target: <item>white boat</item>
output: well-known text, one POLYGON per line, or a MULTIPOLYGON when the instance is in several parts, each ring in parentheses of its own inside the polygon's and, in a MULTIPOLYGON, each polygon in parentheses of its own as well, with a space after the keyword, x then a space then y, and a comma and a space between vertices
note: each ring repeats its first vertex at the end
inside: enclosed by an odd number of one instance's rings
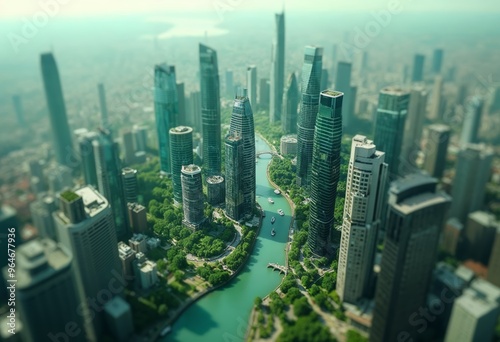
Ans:
POLYGON ((272 198, 268 198, 268 202, 272 204, 274 204, 274 200, 272 198))
POLYGON ((271 232, 271 235, 274 236, 276 235, 276 232, 274 228, 273 228, 271 232))
POLYGON ((161 331, 160 336, 163 337, 167 335, 167 334, 171 332, 171 326, 169 325, 167 326, 161 331))
POLYGON ((284 216, 284 211, 281 209, 279 209, 278 212, 280 216, 284 216))
POLYGON ((275 220, 276 220, 274 216, 271 218, 271 223, 274 224, 275 220))
POLYGON ((276 189, 275 188, 274 193, 277 195, 281 194, 280 190, 276 189))

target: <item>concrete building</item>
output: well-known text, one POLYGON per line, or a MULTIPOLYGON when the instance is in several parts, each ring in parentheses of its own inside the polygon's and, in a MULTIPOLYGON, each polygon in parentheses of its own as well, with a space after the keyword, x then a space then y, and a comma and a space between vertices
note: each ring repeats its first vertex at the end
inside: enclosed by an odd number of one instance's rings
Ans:
POLYGON ((148 232, 147 213, 147 209, 143 206, 137 203, 128 203, 127 205, 130 228, 133 233, 144 233, 148 232))
POLYGON ((281 121, 283 132, 286 134, 297 133, 297 115, 300 96, 297 80, 295 73, 291 73, 287 81, 286 86, 284 93, 282 116, 281 121))
POLYGON ((226 196, 225 201, 226 206, 225 210, 227 215, 234 220, 240 220, 243 215, 243 202, 244 200, 243 193, 242 174, 244 169, 243 166, 243 139, 238 135, 227 135, 225 142, 225 169, 226 173, 225 186, 225 192, 226 196))
POLYGON ((137 282, 141 289, 149 289, 158 282, 157 267, 156 263, 146 258, 143 253, 138 253, 136 257, 136 261, 134 262, 137 282))
POLYGON ((205 220, 204 213, 204 199, 202 183, 201 168, 193 164, 182 167, 181 175, 183 202, 183 207, 184 215, 183 224, 192 229, 198 229, 205 220))
POLYGON ((138 202, 138 191, 137 174, 137 170, 127 167, 122 169, 122 180, 124 196, 125 203, 134 203, 138 202))
POLYGON ((414 82, 420 82, 424 80, 424 66, 425 56, 421 54, 416 54, 414 57, 413 67, 412 72, 412 76, 411 81, 414 82))
POLYGON ((79 136, 77 140, 79 151, 83 176, 85 185, 90 185, 96 188, 98 187, 96 164, 93 146, 93 141, 98 139, 99 135, 95 132, 88 132, 83 135, 79 136))
POLYGON ((170 129, 169 136, 170 141, 171 165, 172 180, 174 196, 174 203, 178 205, 182 205, 182 195, 181 170, 183 165, 189 165, 193 163, 193 130, 191 127, 183 126, 179 126, 170 129))
POLYGON ((497 229, 495 236, 495 238, 488 265, 488 275, 487 277, 488 281, 495 285, 500 287, 500 229, 497 229))
POLYGON ((285 135, 280 138, 280 150, 282 155, 296 155, 297 153, 297 146, 298 144, 297 139, 297 135, 295 134, 291 134, 289 135, 285 135))
POLYGON ((440 49, 435 49, 433 53, 432 68, 433 73, 438 74, 442 73, 441 72, 443 60, 443 49, 438 48, 440 49))
POLYGON ((107 325, 115 341, 120 342, 125 342, 129 340, 134 331, 134 326, 132 316, 131 307, 125 300, 120 297, 116 297, 111 300, 107 302, 104 308, 106 319, 107 325))
POLYGON ((476 211, 469 214, 465 227, 463 235, 463 254, 458 256, 464 259, 470 259, 482 263, 483 265, 487 265, 489 261, 495 238, 500 227, 500 223, 496 221, 494 215, 488 213, 483 211, 476 211))
POLYGON ((225 202, 225 181, 223 176, 219 175, 215 175, 207 178, 207 200, 209 204, 213 206, 221 204, 225 202))
POLYGON ((441 248, 446 252, 453 256, 459 255, 460 251, 461 239, 463 228, 463 224, 456 218, 449 218, 444 227, 443 231, 441 235, 441 248))
POLYGON ((481 118, 483 110, 484 102, 480 97, 474 95, 466 104, 465 113, 460 139, 460 143, 461 147, 465 147, 468 144, 475 144, 479 142, 479 132, 481 124, 481 118))
POLYGON ((447 152, 451 131, 449 126, 439 124, 429 125, 427 129, 428 131, 425 150, 424 169, 433 177, 440 179, 442 178, 446 165, 447 152))
POLYGON ((41 196, 35 201, 30 204, 30 211, 33 223, 38 231, 38 236, 41 237, 49 238, 55 241, 58 241, 58 239, 54 221, 52 215, 57 209, 55 198, 50 195, 46 194, 41 196))
POLYGON ((273 123, 281 120, 282 102, 283 98, 285 71, 285 17, 284 12, 275 14, 275 22, 276 26, 275 37, 272 47, 271 73, 270 78, 270 107, 269 112, 270 118, 270 122, 273 123))
POLYGON ((127 246, 124 242, 120 241, 118 244, 118 248, 119 258, 121 263, 122 269, 122 274, 126 277, 132 277, 134 276, 133 269, 133 261, 135 260, 136 256, 136 251, 134 251, 131 247, 127 246))
POLYGON ((131 130, 127 130, 123 133, 122 137, 123 147, 124 156, 123 160, 126 165, 131 165, 136 163, 136 152, 134 144, 134 135, 132 131, 131 130))
POLYGON ((405 125, 403 137, 403 143, 400 158, 404 166, 404 174, 414 172, 416 167, 416 160, 421 147, 420 145, 422 136, 424 121, 425 122, 428 93, 423 86, 415 86, 410 91, 407 117, 405 121, 405 125))
POLYGON ((147 243, 146 245, 147 236, 143 234, 133 234, 133 235, 129 240, 129 245, 132 249, 134 251, 137 253, 141 252, 146 254, 147 250, 147 243))

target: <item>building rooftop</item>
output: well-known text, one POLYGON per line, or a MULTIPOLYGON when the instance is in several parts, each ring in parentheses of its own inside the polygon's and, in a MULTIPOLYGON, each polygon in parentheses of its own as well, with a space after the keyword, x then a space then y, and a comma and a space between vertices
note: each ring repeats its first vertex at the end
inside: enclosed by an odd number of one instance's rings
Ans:
POLYGON ((466 289, 463 294, 456 300, 455 305, 457 305, 474 317, 479 318, 498 308, 499 303, 490 300, 480 292, 476 291, 472 289, 466 289))
POLYGON ((451 130, 449 126, 442 124, 434 124, 427 127, 429 128, 427 129, 442 133, 444 132, 448 132, 451 130))
POLYGON ((219 184, 223 182, 224 182, 224 177, 219 175, 215 175, 213 176, 207 177, 207 183, 212 184, 219 184))
POLYGON ((183 166, 181 172, 187 174, 192 175, 197 174, 201 172, 201 168, 198 166, 194 164, 189 164, 191 165, 183 166))
POLYGON ((104 309, 110 316, 116 319, 120 318, 121 317, 126 313, 131 311, 130 305, 123 299, 119 296, 115 296, 112 300, 109 301, 105 304, 104 309))
POLYGON ((71 203, 72 202, 78 199, 80 196, 78 195, 74 192, 70 190, 69 190, 62 192, 60 195, 60 197, 66 200, 66 201, 71 203))
POLYGON ((291 134, 289 135, 285 135, 281 137, 280 141, 290 143, 297 143, 297 135, 295 134, 291 134))
POLYGON ((171 134, 184 134, 188 133, 193 132, 193 129, 191 127, 185 126, 176 126, 178 127, 171 128, 170 131, 171 134))
POLYGON ((82 197, 86 213, 91 217, 95 216, 104 210, 109 207, 108 203, 104 196, 100 194, 97 190, 90 186, 86 186, 75 191, 75 193, 81 197, 82 197))
POLYGON ((444 193, 431 193, 427 192, 410 197, 396 204, 393 204, 393 207, 400 211, 402 213, 406 215, 416 212, 423 209, 427 207, 449 202, 452 201, 450 197, 444 193))
POLYGON ((119 257, 124 260, 129 258, 133 255, 135 258, 135 251, 123 242, 120 241, 118 244, 119 257))
POLYGON ((494 215, 484 211, 476 211, 470 214, 469 213, 468 218, 476 222, 485 227, 500 227, 500 223, 496 221, 495 217, 494 215))
POLYGON ((344 95, 344 93, 338 91, 330 90, 325 90, 321 92, 321 95, 327 96, 329 97, 336 98, 344 95))
POLYGON ((389 95, 400 96, 409 94, 409 92, 399 87, 393 86, 389 86, 391 87, 386 87, 381 90, 380 93, 386 94, 389 95))
POLYGON ((127 205, 129 209, 136 213, 138 213, 146 209, 144 206, 138 203, 130 203, 130 201, 127 205))
POLYGON ((140 268, 141 272, 147 273, 152 272, 156 269, 157 265, 154 261, 148 260, 145 261, 145 262, 141 264, 140 268))
POLYGON ((146 235, 142 234, 133 234, 133 235, 129 240, 129 242, 140 242, 145 241, 148 237, 146 235))

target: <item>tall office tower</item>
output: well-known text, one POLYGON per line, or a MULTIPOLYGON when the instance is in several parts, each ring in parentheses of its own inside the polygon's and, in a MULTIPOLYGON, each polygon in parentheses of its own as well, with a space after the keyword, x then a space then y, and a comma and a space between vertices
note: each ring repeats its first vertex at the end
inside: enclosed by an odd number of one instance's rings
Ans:
POLYGON ((134 203, 138 202, 138 191, 137 170, 135 169, 126 167, 121 170, 124 197, 125 203, 134 203))
POLYGON ((328 70, 324 68, 322 71, 321 82, 320 89, 325 90, 327 90, 329 87, 329 75, 328 70))
POLYGON ((49 114, 53 139, 55 155, 58 163, 71 167, 75 167, 76 158, 73 151, 71 138, 63 95, 62 87, 56 62, 52 53, 45 53, 41 55, 41 65, 42 75, 49 114))
POLYGON ((300 95, 299 91, 296 77, 295 73, 291 73, 287 81, 287 82, 284 94, 282 116, 281 122, 283 130, 285 134, 291 134, 297 132, 297 113, 300 95))
POLYGON ((344 93, 343 114, 343 123, 344 127, 348 127, 352 124, 353 112, 351 96, 351 75, 352 67, 351 63, 345 62, 339 62, 337 67, 337 71, 335 83, 335 89, 344 93))
POLYGON ((457 256, 458 248, 460 243, 464 225, 456 218, 451 218, 447 220, 447 221, 442 233, 441 240, 441 249, 453 256, 457 256))
MULTIPOLYGON (((78 310, 80 299, 78 293, 72 254, 67 248, 47 238, 32 240, 18 247, 17 252, 16 279, 17 277, 16 290, 17 295, 16 302, 16 308, 20 313, 24 328, 22 333, 24 341, 30 342, 41 341, 69 340, 68 336, 72 341, 86 341, 85 336, 83 322, 78 310), (73 323, 69 337, 67 329, 69 322, 73 323)), ((8 276, 6 267, 3 276, 8 276)))
POLYGON ((486 185, 491 175, 491 167, 493 159, 493 150, 489 147, 482 145, 471 144, 465 146, 459 151, 457 160, 455 176, 451 193, 453 200, 450 212, 450 217, 457 217, 463 224, 469 213, 478 210, 482 209, 485 193, 486 185))
POLYGON ((256 186, 255 141, 253 113, 248 97, 244 96, 237 96, 234 100, 233 109, 230 124, 230 135, 237 135, 241 136, 243 148, 242 165, 244 171, 242 175, 242 188, 244 200, 243 199, 242 215, 252 215, 255 206, 256 186))
POLYGON ((202 116, 201 105, 201 95, 200 91, 194 91, 190 93, 188 100, 188 105, 189 111, 187 117, 188 118, 187 122, 195 131, 200 132, 202 131, 202 119, 201 114, 202 116))
POLYGON ((114 219, 114 226, 118 238, 121 239, 127 234, 126 223, 126 203, 123 197, 123 190, 120 160, 118 156, 118 144, 114 142, 109 131, 101 130, 98 139, 93 141, 95 160, 99 192, 109 201, 114 219))
POLYGON ((297 185, 302 186, 308 185, 310 178, 312 158, 313 158, 313 145, 315 125, 319 106, 322 63, 323 48, 319 47, 305 46, 304 61, 302 73, 301 99, 299 112, 297 121, 298 146, 297 165, 297 185))
POLYGON ((169 129, 177 125, 178 115, 178 98, 176 80, 175 67, 164 64, 155 66, 154 75, 154 90, 155 114, 159 148, 161 173, 170 174, 171 172, 170 149, 168 133, 169 129))
POLYGON ((194 229, 198 229, 205 219, 204 216, 204 199, 202 181, 201 168, 193 164, 182 166, 181 174, 182 190, 182 194, 184 215, 183 224, 194 229))
POLYGON ((350 99, 349 103, 352 113, 353 114, 351 118, 354 118, 356 113, 356 100, 358 88, 358 86, 351 86, 350 89, 350 99))
POLYGON ((225 170, 226 174, 225 185, 225 194, 226 214, 231 218, 238 221, 242 218, 244 201, 242 176, 243 174, 243 138, 239 135, 227 135, 225 142, 225 170))
POLYGON ((100 108, 101 118, 101 126, 104 128, 109 129, 109 119, 106 101, 104 84, 99 82, 98 87, 98 91, 100 108))
POLYGON ((465 146, 466 144, 477 143, 480 141, 478 135, 481 123, 481 118, 484 102, 479 96, 475 96, 466 104, 465 115, 463 122, 461 134, 460 139, 460 145, 465 146))
POLYGON ((177 124, 180 125, 185 125, 187 124, 186 117, 186 107, 185 90, 185 86, 183 82, 177 82, 176 84, 178 100, 178 109, 177 124))
POLYGON ((334 225, 334 212, 338 182, 340 174, 340 156, 342 133, 342 111, 343 93, 329 90, 321 91, 320 104, 314 134, 314 143, 312 156, 311 189, 310 216, 310 225, 307 243, 309 248, 314 255, 320 256, 324 256, 327 252, 330 239, 330 233, 334 225))
POLYGON ((361 55, 361 62, 360 72, 361 76, 368 71, 369 60, 368 55, 368 51, 364 50, 362 54, 361 55))
POLYGON ((129 165, 134 164, 136 159, 135 154, 136 152, 134 144, 134 136, 132 132, 133 131, 128 131, 128 130, 124 132, 122 137, 124 149, 124 157, 125 163, 129 165))
POLYGON ((423 125, 425 120, 428 94, 426 90, 420 86, 418 86, 411 89, 409 100, 407 117, 405 121, 403 140, 403 144, 400 158, 404 164, 405 171, 414 172, 417 157, 420 150, 420 142, 422 137, 423 125))
POLYGON ((270 80, 265 78, 263 78, 259 80, 259 105, 260 109, 267 108, 269 108, 270 102, 270 80))
POLYGON ((428 133, 427 138, 425 151, 424 168, 431 176, 441 180, 445 169, 448 145, 451 131, 449 126, 438 124, 434 124, 427 128, 428 133))
POLYGON ((270 122, 273 123, 281 120, 281 116, 283 96, 284 86, 285 70, 285 17, 284 12, 275 14, 276 33, 272 48, 271 74, 270 79, 271 79, 270 90, 270 108, 269 112, 270 118, 270 122))
POLYGON ((337 44, 333 44, 332 47, 332 57, 330 61, 331 61, 331 74, 332 76, 336 74, 337 71, 336 68, 338 61, 338 46, 337 44))
POLYGON ((131 308, 129 303, 120 297, 116 297, 106 303, 104 309, 106 316, 107 327, 108 327, 114 341, 123 342, 130 341, 132 335, 134 331, 134 327, 131 308))
POLYGON ((78 140, 79 152, 81 160, 82 171, 84 179, 84 183, 87 185, 91 185, 96 188, 98 184, 97 179, 96 167, 94 151, 93 146, 93 141, 98 139, 99 135, 95 132, 89 132, 84 135, 80 136, 78 140))
POLYGON ((364 296, 369 295, 377 237, 384 195, 385 184, 387 173, 387 166, 384 162, 384 153, 377 150, 372 141, 361 135, 356 135, 352 141, 351 153, 349 165, 342 229, 342 234, 340 248, 338 274, 336 289, 339 296, 343 302, 355 303, 364 296))
POLYGON ((148 138, 147 135, 147 128, 143 126, 139 125, 134 125, 132 129, 132 130, 134 137, 134 147, 136 151, 146 151, 148 138))
POLYGON ((182 189, 181 174, 182 166, 193 164, 193 130, 191 127, 183 126, 178 126, 170 129, 169 134, 171 150, 172 174, 172 178, 174 198, 174 202, 179 205, 183 204, 182 195, 182 189))
POLYGON ((401 153, 401 147, 403 140, 403 134, 410 96, 408 92, 396 87, 386 87, 380 91, 376 118, 374 140, 375 145, 381 150, 385 152, 385 161, 388 165, 389 177, 391 180, 400 174, 399 165, 399 161, 401 153))
POLYGON ((221 128, 220 105, 218 68, 217 55, 216 51, 202 44, 199 45, 200 68, 201 109, 202 121, 203 153, 203 165, 207 175, 219 174, 221 170, 221 128))
POLYGON ((468 215, 463 234, 462 249, 462 255, 458 255, 462 259, 470 259, 482 263, 483 265, 487 265, 490 259, 491 252, 493 248, 493 244, 498 231, 500 230, 500 224, 495 219, 494 215, 484 211, 475 211, 468 215))
POLYGON ((491 102, 489 110, 490 114, 500 111, 500 87, 496 87, 491 99, 490 104, 491 102))
POLYGON ((129 223, 131 229, 133 233, 147 233, 148 229, 147 220, 147 211, 145 207, 137 203, 128 203, 127 205, 128 209, 128 213, 129 223))
POLYGON ((456 97, 456 103, 459 105, 465 105, 465 102, 468 97, 468 85, 466 84, 460 84, 458 87, 456 97))
POLYGON ((235 94, 235 89, 234 82, 233 71, 229 69, 225 71, 225 88, 226 96, 231 99, 234 98, 235 94))
POLYGON ((52 215, 57 209, 57 205, 53 196, 47 194, 39 198, 35 201, 30 204, 30 211, 32 219, 34 225, 37 229, 39 237, 49 238, 55 241, 59 240, 56 233, 55 224, 52 215))
POLYGON ((500 286, 500 230, 497 230, 494 241, 488 265, 488 271, 487 280, 496 286, 500 286))
POLYGON ((433 73, 437 74, 441 73, 442 64, 443 60, 443 49, 435 49, 433 53, 433 57, 432 68, 433 73))
POLYGON ((405 336, 414 337, 417 325, 411 323, 410 317, 421 307, 425 307, 427 294, 436 258, 439 237, 451 198, 443 193, 437 191, 437 180, 428 176, 418 174, 414 174, 391 183, 387 216, 387 228, 381 264, 381 271, 378 276, 378 280, 370 338, 370 342, 396 341, 401 339, 400 334, 406 332, 405 336))
POLYGON ((462 295, 455 301, 452 311, 451 317, 444 341, 449 342, 461 341, 468 342, 491 341, 493 337, 498 316, 500 312, 500 289, 482 279, 478 279, 473 281, 470 288, 466 289, 462 295))
POLYGON ((412 82, 419 82, 423 81, 424 70, 424 66, 425 56, 420 54, 416 54, 414 57, 413 67, 412 76, 412 82))
POLYGON ((443 87, 443 77, 440 75, 436 75, 433 89, 432 96, 431 107, 429 113, 429 117, 434 120, 443 120, 444 116, 444 108, 443 104, 444 104, 442 97, 443 87))
POLYGON ((220 175, 215 175, 213 176, 207 177, 207 201, 211 206, 219 205, 225 202, 225 186, 224 177, 220 175))
POLYGON ((12 98, 14 110, 15 111, 17 123, 20 125, 24 125, 25 123, 23 106, 22 105, 21 96, 19 95, 14 95, 12 98))
MULTIPOLYGON (((12 228, 15 228, 15 236, 16 246, 19 246, 22 241, 20 237, 21 233, 21 227, 17 219, 17 211, 13 207, 6 205, 2 205, 0 202, 0 251, 1 255, 8 256, 8 234, 11 233, 12 228)), ((0 286, 0 302, 3 303, 7 302, 7 295, 8 295, 6 286, 0 286)), ((0 258, 0 270, 8 264, 8 257, 0 258)), ((0 281, 3 285, 6 278, 2 278, 2 274, 0 271, 0 281)))
POLYGON ((97 304, 97 309, 88 307, 84 304, 83 312, 87 313, 87 330, 90 336, 94 330, 96 337, 100 336, 103 327, 102 302, 122 292, 113 284, 113 293, 109 293, 106 299, 101 297, 102 289, 111 289, 110 284, 120 282, 115 278, 121 275, 121 267, 118 254, 116 232, 112 213, 109 203, 104 196, 91 187, 87 186, 74 191, 67 191, 60 194, 60 210, 53 214, 61 244, 70 250, 73 255, 73 263, 77 277, 78 287, 82 303, 86 303, 85 298, 101 298, 97 304))
POLYGON ((248 96, 250 103, 253 108, 257 108, 257 68, 255 65, 251 65, 247 67, 246 82, 246 88, 248 91, 248 96))

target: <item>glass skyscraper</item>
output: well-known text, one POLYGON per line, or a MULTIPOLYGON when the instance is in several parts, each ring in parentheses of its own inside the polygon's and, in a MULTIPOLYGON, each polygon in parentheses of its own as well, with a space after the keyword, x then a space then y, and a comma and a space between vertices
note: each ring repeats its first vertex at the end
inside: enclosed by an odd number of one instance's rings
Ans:
POLYGON ((174 202, 179 205, 182 204, 182 194, 181 171, 183 166, 193 164, 193 130, 191 127, 183 126, 179 126, 174 128, 171 128, 169 133, 170 137, 172 172, 172 178, 174 198, 174 202))
POLYGON ((217 55, 216 51, 200 43, 199 47, 200 69, 201 108, 202 122, 203 152, 203 165, 207 175, 219 174, 221 170, 221 129, 220 106, 220 91, 217 55))
POLYGON ((225 210, 227 215, 234 220, 240 220, 243 212, 243 204, 244 200, 242 178, 244 168, 243 167, 243 140, 241 136, 236 134, 226 136, 225 145, 225 170, 226 174, 225 185, 225 191, 226 195, 225 200, 225 210))
POLYGON ((158 138, 158 143, 160 158, 161 173, 171 174, 171 170, 169 130, 177 125, 178 107, 178 101, 175 68, 174 66, 169 66, 165 64, 155 66, 154 77, 154 98, 156 123, 158 138))
POLYGON ((282 102, 283 98, 284 80, 285 58, 285 19, 284 12, 275 14, 276 34, 272 50, 271 74, 270 115, 270 121, 275 122, 281 120, 282 102))
POLYGON ((314 135, 314 140, 312 164, 311 181, 310 222, 307 244, 313 254, 317 256, 324 256, 327 252, 328 246, 330 239, 330 233, 334 224, 334 212, 337 190, 337 186, 340 174, 340 156, 342 133, 342 111, 343 93, 335 91, 327 90, 321 92, 320 105, 314 135))
POLYGON ((282 118, 281 120, 282 128, 285 134, 297 133, 297 114, 300 94, 299 93, 298 85, 297 80, 295 73, 291 73, 288 79, 286 88, 284 94, 283 105, 282 118))
POLYGON ((248 95, 249 100, 252 107, 255 108, 257 107, 257 68, 255 65, 251 65, 247 67, 247 75, 246 75, 248 95))
POLYGON ((352 106, 351 77, 352 69, 352 65, 351 63, 340 61, 337 66, 335 84, 335 89, 344 93, 343 114, 343 123, 344 127, 348 127, 351 125, 354 108, 352 106))
POLYGON ((50 121, 54 145, 54 150, 57 162, 73 168, 79 165, 74 155, 72 143, 63 94, 62 87, 56 62, 52 53, 45 53, 41 55, 41 65, 42 75, 50 121))
POLYGON ((308 184, 312 158, 314 133, 316 118, 318 111, 320 92, 320 85, 322 70, 322 62, 323 48, 320 47, 306 46, 302 74, 301 100, 297 128, 298 138, 297 173, 297 185, 304 186, 308 184))

